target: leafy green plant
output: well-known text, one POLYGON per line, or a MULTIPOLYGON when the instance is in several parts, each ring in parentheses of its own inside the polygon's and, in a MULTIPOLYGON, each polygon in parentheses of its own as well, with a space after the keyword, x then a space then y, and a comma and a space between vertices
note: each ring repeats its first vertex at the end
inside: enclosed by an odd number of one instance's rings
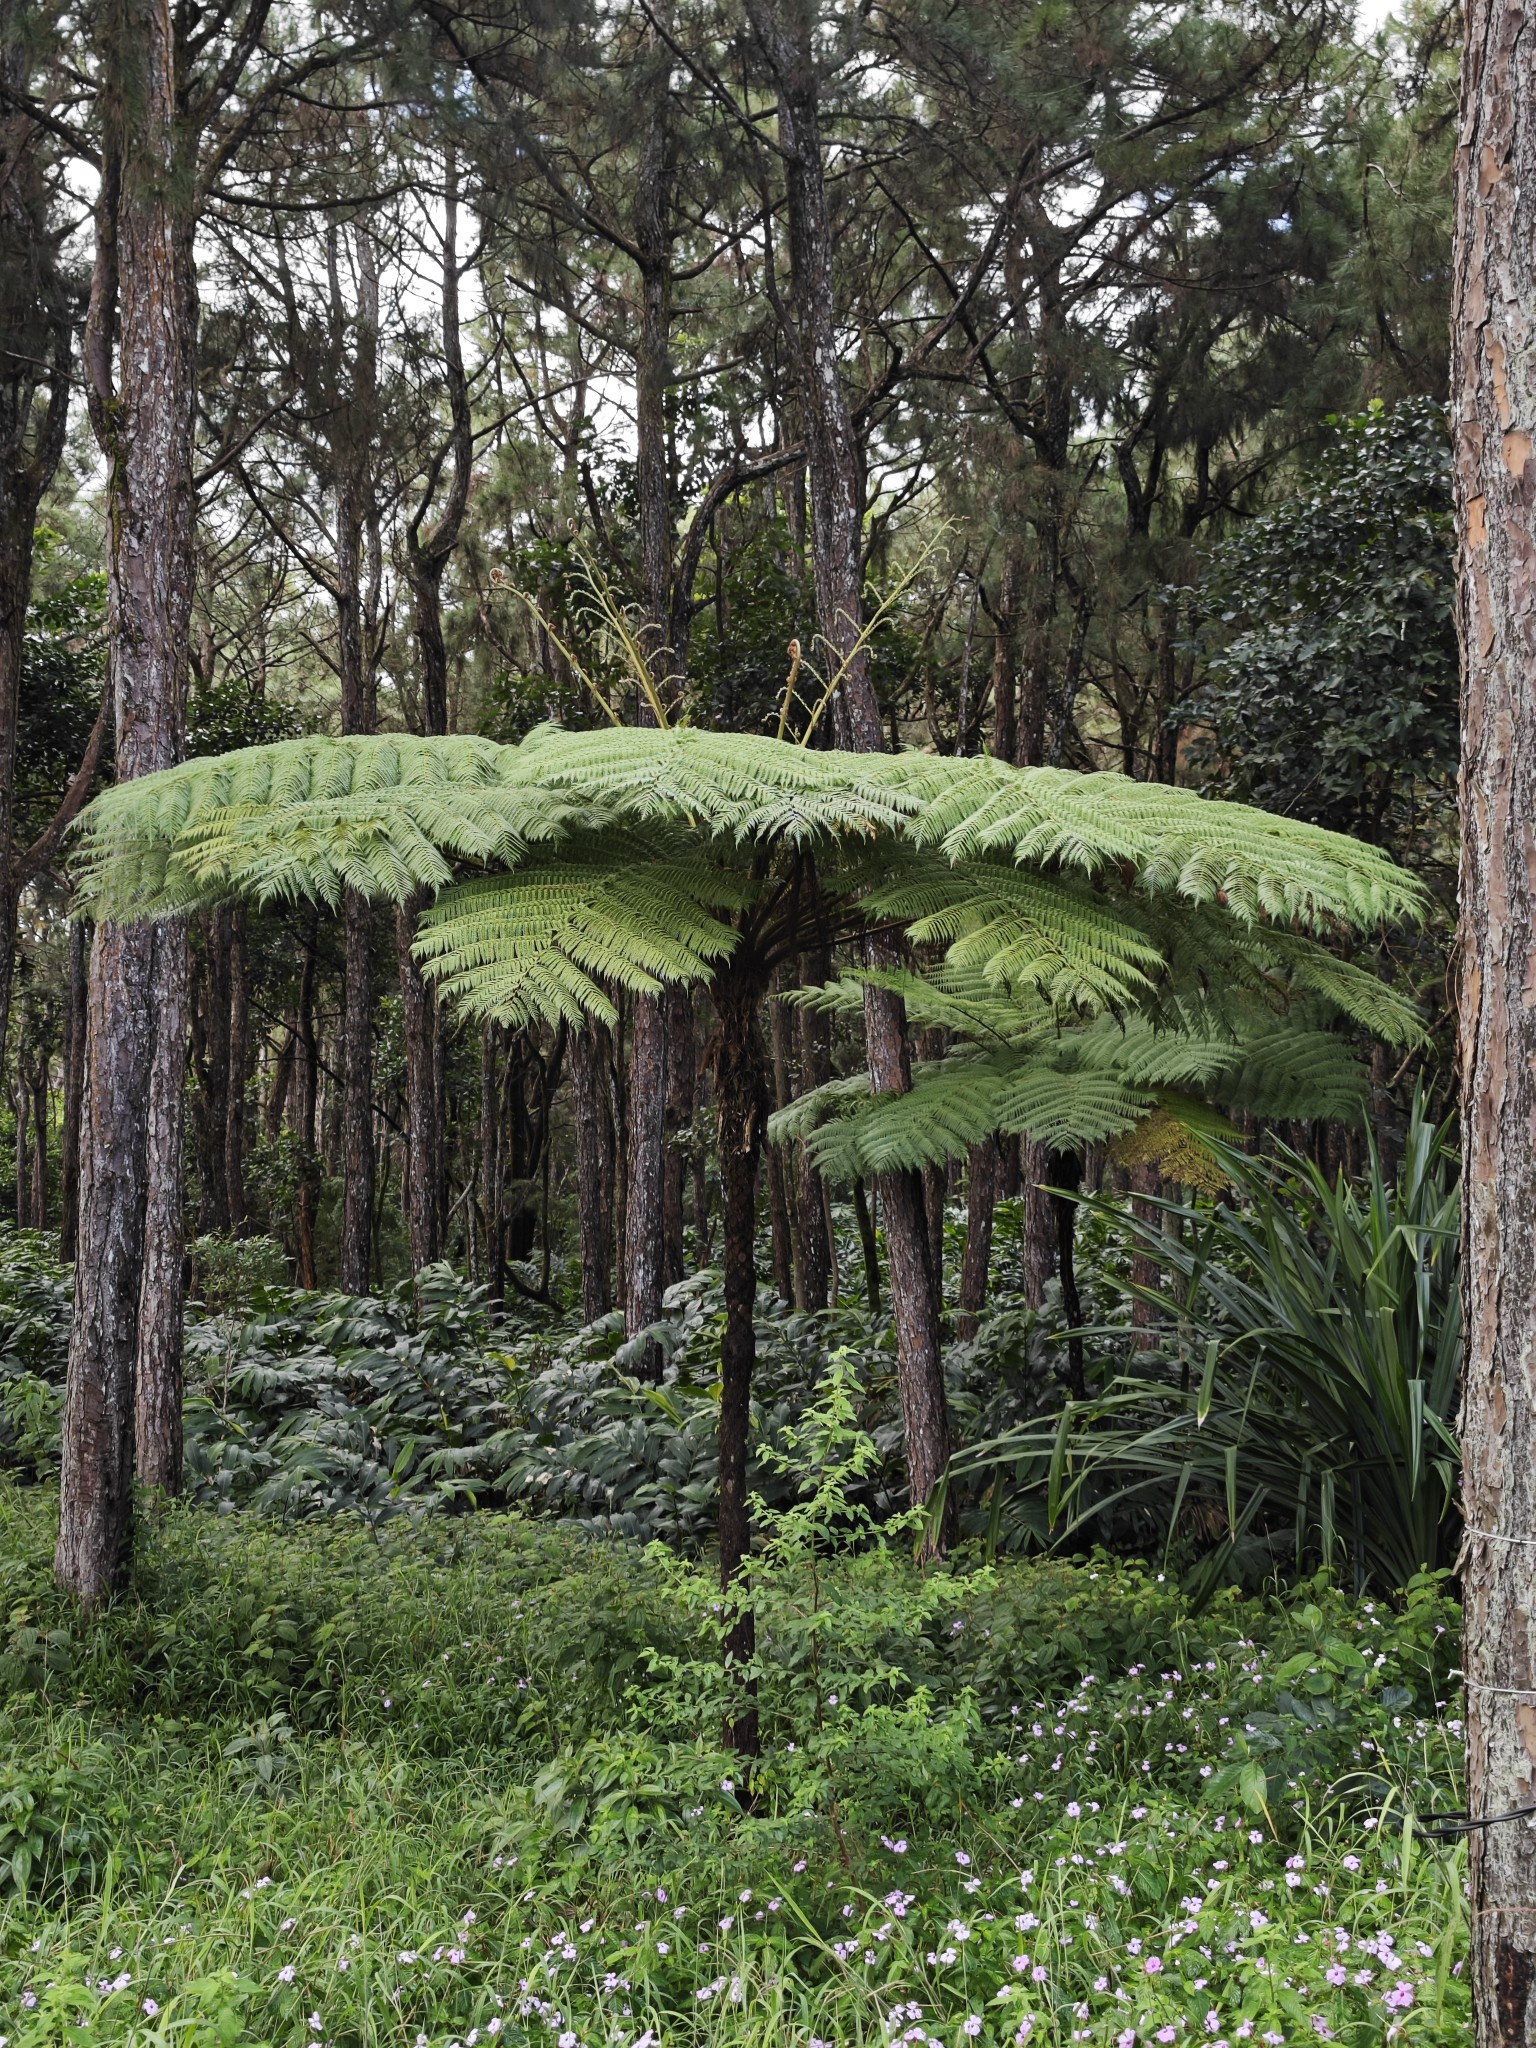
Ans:
POLYGON ((1226 1568, 1344 1561, 1359 1587, 1402 1588, 1422 1569, 1450 1564, 1457 1544, 1455 1415, 1460 1376, 1459 1199, 1450 1128, 1433 1124, 1415 1104, 1397 1177, 1390 1181, 1373 1149, 1368 1177, 1358 1186, 1284 1147, 1267 1159, 1224 1153, 1237 1200, 1200 1205, 1157 1202, 1158 1218, 1125 1223, 1160 1284, 1135 1289, 1159 1318, 1153 1348, 1100 1364, 1101 1389, 1085 1403, 1068 1403, 1056 1422, 1007 1433, 967 1455, 960 1470, 995 1469, 997 1485, 1019 1484, 1028 1529, 1045 1542, 1068 1543, 1090 1527, 1140 1520, 1142 1543, 1195 1542, 1207 1584, 1226 1568))

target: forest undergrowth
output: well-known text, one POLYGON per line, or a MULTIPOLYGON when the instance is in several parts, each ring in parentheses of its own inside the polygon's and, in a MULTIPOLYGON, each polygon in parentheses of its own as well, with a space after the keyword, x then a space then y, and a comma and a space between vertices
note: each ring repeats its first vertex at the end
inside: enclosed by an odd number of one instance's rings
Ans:
POLYGON ((42 1488, 0 1489, 0 2028, 10 2048, 84 2042, 201 2048, 648 2044, 1038 2043, 1436 2041, 1465 2037, 1463 1850, 1426 1834, 1425 1815, 1457 1804, 1456 1613, 1441 1578, 1422 1576, 1398 1603, 1350 1600, 1321 1579, 1281 1596, 1221 1592, 1197 1610, 1169 1577, 1109 1557, 914 1566, 910 1520, 876 1521, 857 1494, 878 1453, 858 1427, 846 1374, 833 1370, 823 1399, 786 1438, 796 1497, 762 1516, 753 1577, 762 1755, 750 1768, 723 1744, 722 1620, 713 1570, 674 1551, 505 1515, 301 1522, 176 1506, 146 1526, 131 1596, 86 1626, 51 1591, 52 1505, 42 1488))

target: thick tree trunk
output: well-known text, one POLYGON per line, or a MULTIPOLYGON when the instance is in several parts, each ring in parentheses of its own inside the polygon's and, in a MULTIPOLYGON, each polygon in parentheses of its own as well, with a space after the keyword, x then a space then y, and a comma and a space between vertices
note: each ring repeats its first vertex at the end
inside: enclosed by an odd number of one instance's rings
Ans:
MULTIPOLYGON (((1473 1817, 1497 1816, 1536 1801, 1536 1148, 1536 1008, 1532 1008, 1530 963, 1536 952, 1536 565, 1536 352, 1536 56, 1528 11, 1509 0, 1469 0, 1465 21, 1454 278, 1452 409, 1458 530, 1463 752, 1459 1033, 1463 1153, 1466 1368, 1463 1419, 1463 1640, 1468 1722, 1467 1799, 1473 1817)), ((1527 1824, 1481 1827, 1470 1836, 1473 1989, 1479 2048, 1526 2048, 1536 2037, 1536 1835, 1527 1824)))
POLYGON ((146 1213, 135 1397, 135 1474, 141 1485, 169 1495, 181 1491, 183 1468, 182 1432, 184 1267, 182 1169, 188 957, 187 933, 183 924, 156 925, 152 984, 158 1017, 147 1112, 146 1213))
POLYGON ((571 1068, 575 1129, 578 1224, 581 1264, 583 1321, 590 1323, 609 1313, 612 1306, 611 1273, 615 1160, 609 1074, 608 1034, 603 1026, 592 1024, 577 1032, 571 1043, 571 1068))
POLYGON ((407 1147, 404 1199, 413 1274, 442 1257, 439 1227, 440 1137, 437 1104, 438 1031, 435 1002, 411 950, 416 924, 424 899, 418 896, 396 908, 396 937, 405 1055, 405 1092, 407 1147))
MULTIPOLYGON (((715 991, 721 1033, 717 1060, 718 1142, 722 1195, 725 1322, 721 1346, 721 1405, 719 1431, 719 1534, 721 1585, 727 1597, 749 1551, 748 1474, 751 1390, 755 1356, 756 1276, 754 1254, 756 1185, 768 1094, 758 1012, 758 991, 745 977, 740 984, 723 979, 715 991)), ((751 1608, 737 1609, 725 1644, 727 1667, 751 1660, 756 1642, 751 1608)), ((758 1745, 756 1706, 744 1705, 731 1716, 726 1732, 728 1743, 741 1752, 755 1755, 758 1745)))
MULTIPOLYGON (((161 0, 114 12, 101 60, 123 88, 107 122, 87 349, 93 422, 109 462, 108 635, 118 778, 125 781, 173 763, 180 756, 193 564, 193 440, 196 307, 190 172, 177 161, 175 29, 161 0), (111 389, 113 329, 117 332, 118 384, 111 389)), ((178 959, 186 939, 175 927, 120 927, 98 926, 92 951, 81 1182, 81 1225, 63 1430, 60 1527, 54 1567, 60 1585, 90 1609, 121 1584, 130 1554, 136 1367, 145 1330, 152 1359, 162 1363, 180 1346, 180 1305, 146 1283, 180 1269, 179 1150, 172 1166, 148 1127, 155 1102, 180 1107, 185 1046, 178 959), (158 1163, 175 1181, 151 1203, 148 1173, 158 1163), (169 1006, 156 976, 173 975, 169 1006)), ((143 1452, 173 1466, 180 1453, 146 1446, 143 1452)), ((179 1414, 163 1423, 179 1435, 179 1414)))
POLYGON ((61 1191, 60 1260, 73 1264, 78 1246, 79 1207, 79 1171, 82 1099, 84 1087, 88 992, 89 941, 86 923, 77 917, 70 924, 70 971, 65 1032, 60 1177, 61 1191))
POLYGON ((986 1302, 1000 1161, 998 1141, 992 1137, 973 1147, 970 1153, 967 1198, 967 1230, 960 1278, 958 1308, 958 1330, 962 1340, 971 1341, 977 1333, 979 1316, 986 1302))
POLYGON ((372 1096, 373 1045, 371 923, 369 904, 350 888, 343 896, 345 933, 341 1035, 342 1097, 341 1168, 344 1186, 339 1279, 344 1292, 366 1294, 370 1286, 372 1225, 375 1177, 372 1096))

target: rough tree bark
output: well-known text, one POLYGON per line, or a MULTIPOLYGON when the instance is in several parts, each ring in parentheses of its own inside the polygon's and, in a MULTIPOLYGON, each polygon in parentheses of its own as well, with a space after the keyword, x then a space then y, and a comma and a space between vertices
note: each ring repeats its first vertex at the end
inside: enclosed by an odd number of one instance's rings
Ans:
MULTIPOLYGON (((114 81, 102 105, 103 159, 86 353, 92 423, 108 461, 108 633, 118 776, 125 781, 171 764, 180 756, 193 568, 193 445, 196 302, 193 260, 193 190, 177 125, 176 34, 167 0, 118 0, 101 25, 103 73, 114 81)), ((124 927, 105 922, 96 931, 91 960, 81 1175, 81 1225, 63 1430, 60 1528, 54 1565, 59 1584, 90 1609, 121 1584, 131 1552, 136 1380, 179 1369, 181 1316, 180 1135, 184 1041, 185 932, 178 923, 124 927), (150 1190, 149 1175, 175 1161, 174 1189, 150 1190)), ((180 1458, 146 1445, 145 1454, 167 1468, 180 1458)), ((168 1426, 179 1436, 179 1408, 168 1426)))
POLYGON ((15 953, 14 781, 17 720, 24 633, 31 588, 37 510, 64 451, 69 401, 72 319, 69 289, 60 265, 58 237, 49 213, 48 131, 24 109, 30 83, 28 37, 19 9, 0 9, 0 1059, 5 1051, 15 953))
POLYGON ((576 1033, 571 1042, 572 1099, 575 1124, 578 1222, 581 1257, 583 1320, 590 1323, 609 1313, 612 1307, 611 1266, 613 1221, 612 1199, 615 1164, 615 1143, 609 1079, 609 1043, 606 1028, 592 1023, 576 1033))
POLYGON ((70 924, 70 969, 65 1031, 60 1173, 61 1197, 60 1256, 63 1263, 73 1263, 77 1253, 79 1214, 79 1162, 82 1094, 84 1089, 89 940, 87 924, 77 917, 70 924))
MULTIPOLYGON (((1466 1362, 1463 1422, 1464 1634, 1468 1729, 1467 1798, 1473 1816, 1495 1815, 1536 1802, 1536 1148, 1536 1011, 1530 998, 1536 947, 1536 548, 1533 544, 1536 458, 1536 52, 1528 11, 1513 0, 1468 0, 1465 29, 1453 289, 1452 405, 1458 534, 1463 746, 1459 1028, 1463 1153, 1466 1362)), ((1470 1837, 1473 1983, 1478 2040, 1483 2048, 1514 2048, 1536 2036, 1536 1832, 1520 1822, 1477 1829, 1470 1837)))

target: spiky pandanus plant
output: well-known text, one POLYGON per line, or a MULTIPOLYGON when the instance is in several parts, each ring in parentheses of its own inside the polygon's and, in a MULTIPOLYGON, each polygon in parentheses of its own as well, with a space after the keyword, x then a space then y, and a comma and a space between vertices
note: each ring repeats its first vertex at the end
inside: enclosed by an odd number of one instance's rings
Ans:
MULTIPOLYGON (((86 816, 84 885, 98 912, 120 918, 178 913, 229 896, 339 904, 344 890, 397 903, 428 894, 416 947, 424 969, 465 1013, 508 1021, 614 1019, 614 990, 652 994, 673 983, 708 984, 722 1025, 717 1072, 727 1308, 722 1354, 720 1547, 727 1585, 747 1552, 747 1430, 754 1345, 753 1203, 768 1097, 758 1013, 774 968, 806 947, 896 926, 947 950, 953 969, 978 968, 989 990, 1049 1032, 1095 1019, 1139 1019, 1145 1037, 1184 1028, 1235 983, 1280 1003, 1301 988, 1390 1036, 1407 1027, 1406 1012, 1374 979, 1329 952, 1327 938, 1417 910, 1418 887, 1375 850, 1295 822, 1121 778, 930 756, 821 753, 774 739, 683 729, 540 730, 513 747, 475 739, 306 739, 188 764, 107 792, 86 816)), ((1055 1122, 1080 1137, 1098 1136, 1103 1118, 1083 1090, 1073 1108, 1058 1061, 1055 1122)), ((908 1426, 944 1401, 902 1358, 901 1391, 908 1426)), ((911 1469, 914 1498, 926 1499, 948 1459, 947 1430, 936 1469, 911 1469)), ((750 1617, 742 1617, 732 1654, 750 1654, 750 1617)))

